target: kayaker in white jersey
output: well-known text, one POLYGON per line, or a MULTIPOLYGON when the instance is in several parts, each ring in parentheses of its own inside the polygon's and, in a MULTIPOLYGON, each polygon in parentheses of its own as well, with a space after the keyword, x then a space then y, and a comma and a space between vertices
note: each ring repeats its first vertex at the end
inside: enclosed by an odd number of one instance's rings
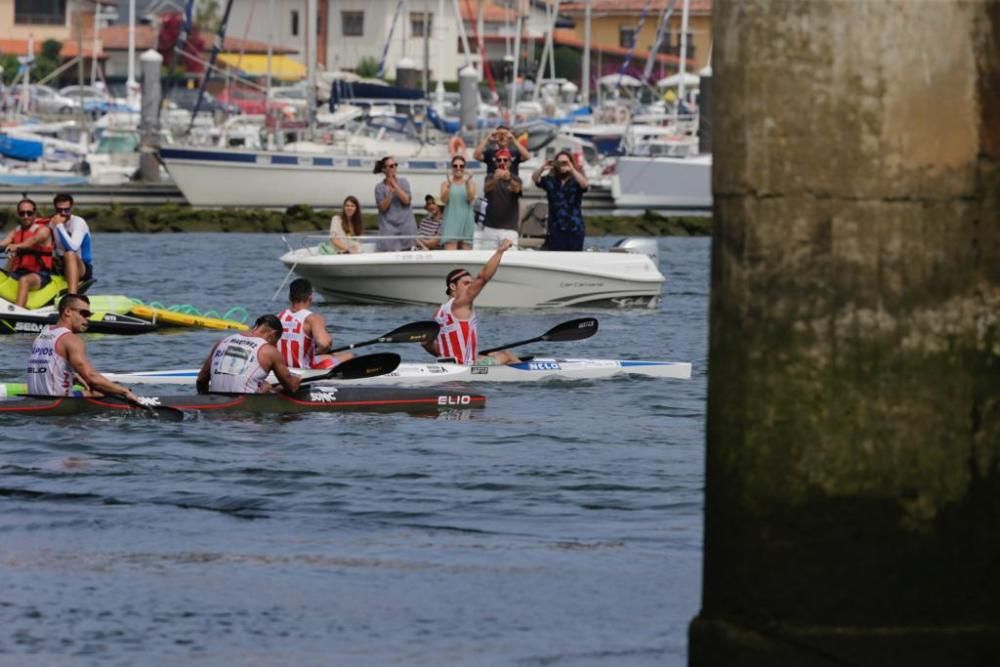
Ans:
POLYGON ((457 364, 472 365, 478 363, 506 364, 519 362, 518 356, 506 350, 493 352, 486 356, 478 356, 478 320, 474 308, 474 300, 496 273, 503 255, 513 245, 509 238, 501 241, 496 251, 474 279, 466 269, 455 269, 446 276, 446 294, 451 298, 439 307, 433 318, 441 326, 437 338, 424 344, 426 350, 439 358, 453 358, 457 364))
POLYGON ((276 346, 282 335, 282 324, 275 315, 264 315, 257 319, 251 331, 228 336, 215 345, 199 372, 196 383, 198 393, 269 393, 274 389, 266 380, 270 372, 274 373, 282 387, 289 393, 299 389, 300 379, 292 375, 276 346))
POLYGON ((291 282, 289 289, 289 307, 277 315, 283 327, 283 334, 278 344, 279 349, 286 364, 291 368, 329 369, 355 356, 352 352, 327 353, 333 348, 333 340, 327 329, 323 316, 310 310, 312 304, 313 290, 311 283, 307 279, 299 278, 291 282))
POLYGON ((28 366, 28 393, 34 395, 57 396, 73 396, 74 373, 87 389, 84 396, 120 395, 132 402, 138 402, 138 397, 127 388, 112 382, 96 371, 88 359, 84 342, 77 334, 84 332, 91 314, 89 300, 85 295, 66 294, 59 301, 57 322, 44 328, 33 343, 28 366))

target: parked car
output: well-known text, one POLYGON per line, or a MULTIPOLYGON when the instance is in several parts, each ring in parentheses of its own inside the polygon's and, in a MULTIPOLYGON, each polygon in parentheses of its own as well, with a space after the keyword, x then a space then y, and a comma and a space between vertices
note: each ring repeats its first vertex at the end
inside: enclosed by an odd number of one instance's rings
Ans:
POLYGON ((34 110, 39 113, 51 113, 68 114, 74 112, 78 106, 75 100, 62 94, 50 86, 35 84, 30 87, 31 105, 34 110))
POLYGON ((250 89, 230 87, 225 88, 216 95, 216 100, 223 104, 232 105, 240 109, 241 113, 262 115, 266 113, 267 105, 265 95, 258 91, 250 89))
MULTIPOLYGON (((217 111, 225 112, 229 114, 240 113, 240 108, 233 104, 222 103, 217 98, 207 91, 205 91, 199 109, 199 114, 205 113, 213 114, 217 111)), ((169 100, 174 103, 180 108, 189 111, 193 111, 198 97, 198 88, 177 88, 173 89, 170 93, 169 100)))

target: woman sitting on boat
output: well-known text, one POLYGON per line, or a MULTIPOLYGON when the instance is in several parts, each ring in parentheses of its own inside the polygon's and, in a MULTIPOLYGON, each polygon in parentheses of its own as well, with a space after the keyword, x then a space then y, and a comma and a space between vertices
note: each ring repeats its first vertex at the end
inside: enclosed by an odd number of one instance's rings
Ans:
POLYGON ((363 234, 363 221, 359 201, 351 194, 344 199, 341 214, 332 217, 330 229, 330 243, 335 250, 340 253, 356 254, 362 251, 361 246, 358 240, 363 234))
POLYGON ((441 199, 446 207, 442 227, 442 240, 447 250, 464 249, 471 249, 475 226, 472 204, 477 193, 471 174, 465 173, 466 161, 464 157, 457 155, 452 158, 449 178, 441 184, 441 199))
POLYGON ((435 199, 432 194, 425 195, 425 209, 428 215, 424 217, 418 226, 418 236, 415 249, 434 249, 439 248, 441 243, 440 234, 444 209, 435 199))

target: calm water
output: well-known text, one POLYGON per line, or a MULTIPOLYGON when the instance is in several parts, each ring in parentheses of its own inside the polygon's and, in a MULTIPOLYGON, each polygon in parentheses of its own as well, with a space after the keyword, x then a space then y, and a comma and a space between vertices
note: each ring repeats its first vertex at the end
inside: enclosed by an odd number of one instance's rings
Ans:
MULTIPOLYGON (((537 385, 477 385, 488 398, 487 408, 458 419, 419 418, 403 414, 196 418, 179 424, 127 418, 44 420, 0 419, 0 664, 397 665, 684 665, 687 625, 700 605, 705 380, 709 249, 708 239, 660 239, 661 260, 667 280, 662 308, 651 312, 481 312, 484 346, 532 337, 565 319, 595 313, 601 332, 589 341, 523 347, 524 353, 689 360, 696 365, 692 381, 638 379, 537 385)), ((284 276, 279 237, 262 235, 104 235, 95 236, 99 282, 92 291, 220 309, 244 305, 253 316, 281 308, 269 299, 284 276)), ((127 338, 88 336, 88 351, 99 370, 119 370, 198 365, 219 333, 192 331, 127 338)), ((405 322, 429 318, 432 308, 321 307, 342 342, 368 339, 405 322)), ((31 341, 26 337, 0 337, 0 378, 20 377, 31 341)), ((393 346, 407 360, 426 359, 417 347, 393 346)))

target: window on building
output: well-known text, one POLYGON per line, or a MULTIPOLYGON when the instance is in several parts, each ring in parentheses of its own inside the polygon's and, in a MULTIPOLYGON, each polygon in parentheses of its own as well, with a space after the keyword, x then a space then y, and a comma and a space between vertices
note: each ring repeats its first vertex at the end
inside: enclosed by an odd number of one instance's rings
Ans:
POLYGON ((291 27, 290 25, 291 36, 295 37, 299 35, 299 13, 296 9, 291 12, 291 27))
POLYGON ((364 11, 342 11, 342 32, 343 36, 363 36, 364 32, 364 11))
POLYGON ((66 0, 14 0, 14 24, 33 25, 64 25, 66 21, 66 0))
MULTIPOLYGON (((414 12, 410 14, 411 34, 412 37, 425 37, 425 14, 422 12, 414 12)), ((433 26, 433 14, 427 13, 427 36, 432 36, 433 26)))
POLYGON ((676 47, 672 46, 671 35, 668 31, 667 33, 663 35, 663 38, 660 45, 659 53, 664 54, 668 54, 675 53, 676 47))
POLYGON ((635 35, 635 31, 634 27, 620 27, 619 32, 619 46, 623 48, 632 48, 635 35))

